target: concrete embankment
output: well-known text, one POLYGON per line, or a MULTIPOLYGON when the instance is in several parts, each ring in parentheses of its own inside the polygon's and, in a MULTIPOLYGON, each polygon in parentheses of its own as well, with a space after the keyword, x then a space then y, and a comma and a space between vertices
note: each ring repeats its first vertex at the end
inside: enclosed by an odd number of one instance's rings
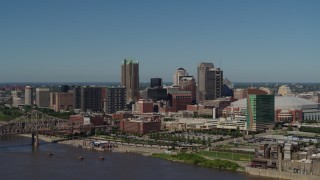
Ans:
POLYGON ((112 148, 108 149, 106 149, 99 147, 95 147, 91 145, 89 140, 69 140, 60 142, 59 143, 72 146, 95 150, 102 151, 109 150, 113 152, 119 152, 126 153, 128 152, 135 153, 147 156, 150 156, 155 153, 164 153, 167 148, 166 149, 163 145, 162 147, 156 145, 156 146, 145 145, 137 144, 125 143, 109 141, 109 142, 113 144, 112 148))
POLYGON ((319 180, 320 178, 320 176, 307 175, 294 173, 285 172, 275 171, 277 170, 266 169, 262 169, 256 168, 246 167, 246 172, 251 175, 266 177, 273 178, 282 179, 299 180, 319 180))

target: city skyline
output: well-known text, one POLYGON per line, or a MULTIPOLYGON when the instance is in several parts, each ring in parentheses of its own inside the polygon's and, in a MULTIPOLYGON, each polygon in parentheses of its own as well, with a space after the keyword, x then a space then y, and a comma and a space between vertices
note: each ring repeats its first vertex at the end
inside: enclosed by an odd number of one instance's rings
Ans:
POLYGON ((320 13, 316 8, 320 6, 320 1, 247 1, 160 1, 120 1, 65 1, 0 1, 0 20, 2 24, 0 31, 0 58, 1 62, 0 71, 0 82, 121 82, 121 76, 120 65, 124 58, 132 58, 140 63, 140 82, 149 82, 150 78, 160 77, 165 82, 171 82, 173 73, 182 66, 191 76, 196 77, 198 64, 202 62, 212 62, 217 67, 221 67, 224 72, 224 77, 229 79, 233 82, 319 82, 317 68, 320 64, 319 58, 320 26, 318 20, 320 13))

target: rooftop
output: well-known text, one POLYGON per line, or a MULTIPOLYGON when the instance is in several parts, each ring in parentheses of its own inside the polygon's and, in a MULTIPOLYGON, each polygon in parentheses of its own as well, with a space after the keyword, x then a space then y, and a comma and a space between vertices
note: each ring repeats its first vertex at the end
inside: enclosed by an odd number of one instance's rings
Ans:
MULTIPOLYGON (((306 99, 290 96, 275 96, 275 109, 289 110, 294 109, 303 109, 301 110, 310 109, 317 109, 319 108, 319 104, 316 103, 306 99)), ((247 106, 247 99, 245 98, 232 103, 232 106, 235 107, 242 107, 242 108, 247 106)))

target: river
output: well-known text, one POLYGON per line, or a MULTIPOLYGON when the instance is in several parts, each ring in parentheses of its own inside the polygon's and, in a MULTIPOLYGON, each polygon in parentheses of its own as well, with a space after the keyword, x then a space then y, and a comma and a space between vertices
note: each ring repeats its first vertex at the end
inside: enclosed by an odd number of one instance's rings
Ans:
POLYGON ((0 139, 0 179, 31 179, 36 180, 51 179, 55 180, 68 179, 97 179, 136 180, 186 180, 203 179, 234 180, 236 179, 261 180, 261 177, 249 176, 244 173, 205 168, 193 165, 163 160, 130 153, 100 152, 83 149, 60 144, 41 142, 38 148, 31 146, 31 138, 16 136, 2 136, 0 139), (100 160, 99 157, 104 157, 106 160, 100 160), (83 157, 83 160, 78 159, 79 156, 83 157), (52 156, 47 154, 52 152, 52 156))

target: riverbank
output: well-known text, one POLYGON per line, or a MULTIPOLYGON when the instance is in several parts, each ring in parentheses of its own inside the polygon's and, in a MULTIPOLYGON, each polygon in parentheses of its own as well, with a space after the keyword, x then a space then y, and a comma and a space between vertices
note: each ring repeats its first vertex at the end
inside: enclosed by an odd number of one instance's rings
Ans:
MULTIPOLYGON (((153 154, 160 153, 164 153, 166 149, 165 147, 145 145, 146 146, 142 146, 139 144, 121 143, 111 142, 115 144, 111 149, 106 149, 92 146, 88 143, 93 140, 83 139, 76 139, 68 140, 64 138, 58 138, 60 137, 41 135, 39 133, 38 138, 41 140, 46 142, 63 144, 66 145, 88 149, 100 151, 109 151, 123 153, 133 153, 140 154, 146 156, 150 156, 153 154)), ((30 134, 20 134, 19 136, 31 138, 33 136, 30 134)))
MULTIPOLYGON (((150 156, 154 157, 168 160, 173 161, 178 161, 188 163, 196 164, 205 167, 223 169, 228 169, 244 171, 238 163, 229 161, 228 160, 214 159, 207 158, 199 155, 194 154, 190 154, 189 158, 182 158, 182 156, 178 156, 167 154, 165 154, 167 148, 164 146, 153 145, 153 146, 149 145, 145 145, 125 143, 110 141, 109 142, 113 144, 111 148, 105 148, 93 146, 93 145, 89 143, 93 141, 90 139, 78 139, 66 140, 66 139, 53 136, 39 135, 39 139, 46 142, 57 142, 60 144, 87 149, 99 151, 108 151, 122 153, 134 153, 139 154, 145 156, 150 156)), ((31 138, 32 134, 23 134, 19 136, 31 138)))
POLYGON ((180 153, 176 155, 164 154, 153 154, 152 156, 154 157, 172 161, 176 161, 193 164, 208 168, 224 169, 236 171, 239 170, 241 170, 239 165, 237 163, 225 160, 215 159, 214 160, 206 159, 206 158, 196 154, 182 153, 180 153))
POLYGON ((61 144, 70 145, 76 147, 80 147, 82 148, 95 150, 100 151, 109 151, 123 153, 135 153, 140 154, 146 156, 150 156, 153 154, 160 153, 164 153, 166 149, 160 147, 152 146, 143 146, 135 144, 110 142, 111 143, 113 144, 112 148, 108 148, 108 149, 100 147, 97 147, 90 145, 90 140, 79 140, 75 139, 73 140, 69 140, 58 142, 61 144))

